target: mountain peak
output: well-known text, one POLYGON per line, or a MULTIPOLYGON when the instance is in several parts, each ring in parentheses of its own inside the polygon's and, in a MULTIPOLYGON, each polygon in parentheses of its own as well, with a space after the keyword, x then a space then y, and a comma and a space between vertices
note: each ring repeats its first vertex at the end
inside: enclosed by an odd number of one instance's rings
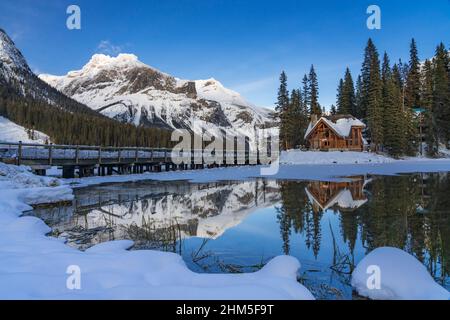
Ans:
POLYGON ((103 54, 94 54, 89 61, 85 66, 101 66, 112 65, 123 64, 134 63, 139 62, 140 63, 137 56, 133 54, 124 53, 120 53, 115 57, 103 54))
POLYGON ((13 41, 6 33, 3 29, 0 28, 0 67, 5 66, 11 73, 12 69, 22 69, 28 72, 32 72, 31 71, 25 59, 20 51, 18 50, 13 41))

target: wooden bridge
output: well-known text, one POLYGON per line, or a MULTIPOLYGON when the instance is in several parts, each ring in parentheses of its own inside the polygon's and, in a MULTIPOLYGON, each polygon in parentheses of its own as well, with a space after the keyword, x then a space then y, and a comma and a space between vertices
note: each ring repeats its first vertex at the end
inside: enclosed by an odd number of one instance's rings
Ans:
POLYGON ((115 174, 122 174, 197 169, 235 165, 254 165, 264 163, 264 161, 260 161, 259 152, 250 152, 246 150, 230 152, 223 150, 207 155, 204 150, 193 150, 186 152, 173 153, 172 149, 162 148, 148 148, 85 146, 45 144, 14 143, 0 142, 0 161, 12 164, 30 166, 36 174, 45 175, 47 170, 54 166, 62 168, 62 174, 63 178, 83 177, 96 175, 103 176, 115 174))

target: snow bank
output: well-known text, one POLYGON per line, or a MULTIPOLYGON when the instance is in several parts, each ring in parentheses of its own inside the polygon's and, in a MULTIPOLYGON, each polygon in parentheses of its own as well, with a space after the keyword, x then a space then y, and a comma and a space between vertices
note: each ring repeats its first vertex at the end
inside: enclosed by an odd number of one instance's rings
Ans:
POLYGON ((388 163, 396 161, 389 157, 367 152, 357 152, 345 151, 347 152, 333 151, 328 152, 312 151, 289 150, 281 152, 280 161, 281 164, 361 164, 388 163))
POLYGON ((45 144, 46 141, 50 141, 50 138, 45 134, 41 132, 35 130, 32 137, 28 134, 27 129, 1 116, 0 117, 0 142, 17 142, 21 141, 24 143, 32 143, 45 144))
POLYGON ((351 284, 360 295, 373 299, 420 300, 430 299, 431 300, 446 300, 450 299, 450 293, 445 289, 435 282, 423 264, 419 262, 416 258, 410 255, 401 249, 389 247, 382 247, 374 250, 365 256, 357 266, 352 275, 351 284), (369 289, 367 285, 368 278, 372 275, 367 273, 368 267, 373 265, 378 266, 380 271, 380 289, 369 289))
POLYGON ((11 188, 15 189, 20 188, 24 188, 51 187, 55 187, 60 185, 60 181, 58 179, 34 175, 29 167, 25 166, 18 166, 8 165, 0 162, 0 188, 2 189, 11 188))
POLYGON ((66 185, 59 186, 55 179, 33 176, 26 168, 0 164, 0 262, 0 299, 313 299, 311 293, 297 281, 297 271, 300 267, 298 260, 288 256, 277 256, 258 272, 243 274, 198 274, 189 270, 180 256, 172 253, 146 250, 127 251, 134 243, 128 240, 108 242, 97 245, 84 252, 71 248, 58 239, 45 236, 51 230, 43 221, 35 217, 20 217, 22 212, 31 209, 30 204, 72 199, 72 189, 66 185), (69 266, 76 266, 81 272, 81 289, 69 290, 66 284, 69 276, 66 272, 69 266))

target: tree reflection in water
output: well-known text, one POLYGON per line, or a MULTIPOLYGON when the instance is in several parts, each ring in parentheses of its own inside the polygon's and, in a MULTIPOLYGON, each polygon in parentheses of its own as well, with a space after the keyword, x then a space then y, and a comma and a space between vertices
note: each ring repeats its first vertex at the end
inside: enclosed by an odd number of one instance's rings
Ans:
POLYGON ((302 234, 305 238, 306 247, 312 250, 316 259, 320 250, 322 233, 330 231, 334 240, 337 235, 332 229, 324 231, 321 222, 325 211, 331 211, 340 218, 340 235, 349 248, 342 251, 334 245, 334 256, 331 268, 341 275, 349 275, 354 267, 354 251, 356 243, 359 240, 367 253, 378 247, 387 246, 398 247, 412 254, 425 265, 436 280, 444 285, 449 275, 450 241, 450 182, 449 173, 441 174, 419 174, 399 176, 355 177, 351 177, 342 182, 332 182, 314 181, 310 182, 292 181, 280 181, 281 204, 277 209, 277 216, 283 241, 283 253, 290 254, 290 240, 293 234, 302 234))

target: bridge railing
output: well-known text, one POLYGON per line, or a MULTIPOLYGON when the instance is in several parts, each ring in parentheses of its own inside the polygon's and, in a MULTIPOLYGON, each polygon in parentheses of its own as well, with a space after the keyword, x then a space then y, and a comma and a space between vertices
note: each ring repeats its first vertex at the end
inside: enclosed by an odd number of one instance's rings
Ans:
MULTIPOLYGON (((16 164, 20 165, 25 161, 35 161, 41 164, 52 165, 59 160, 66 160, 70 161, 74 164, 78 164, 82 161, 90 161, 99 164, 103 162, 108 162, 121 163, 122 161, 131 162, 129 161, 139 162, 156 160, 167 162, 171 162, 173 156, 185 163, 212 163, 217 159, 215 151, 209 155, 205 150, 197 149, 191 150, 187 152, 173 152, 172 149, 164 148, 124 147, 112 147, 73 145, 41 144, 0 142, 0 158, 5 159, 14 159, 16 164)), ((257 163, 259 157, 256 151, 250 152, 249 150, 231 151, 220 150, 216 152, 221 153, 222 163, 227 163, 236 161, 243 164, 247 162, 252 163, 257 163)))

